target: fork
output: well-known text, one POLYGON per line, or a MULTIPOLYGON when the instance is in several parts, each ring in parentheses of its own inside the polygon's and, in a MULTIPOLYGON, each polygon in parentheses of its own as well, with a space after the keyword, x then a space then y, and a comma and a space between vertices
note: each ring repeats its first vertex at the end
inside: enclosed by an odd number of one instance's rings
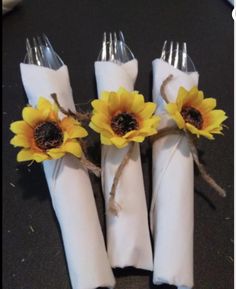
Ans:
POLYGON ((182 42, 182 51, 180 48, 179 42, 176 42, 175 46, 173 41, 170 42, 169 47, 170 48, 167 48, 168 44, 167 40, 165 40, 163 46, 160 58, 164 61, 168 62, 171 65, 178 69, 179 69, 184 72, 191 72, 196 71, 195 67, 191 59, 187 54, 187 46, 186 42, 182 42))
POLYGON ((119 31, 118 36, 116 32, 107 34, 108 33, 104 32, 103 37, 102 48, 98 56, 98 61, 108 61, 113 62, 119 64, 125 63, 135 58, 132 52, 125 42, 124 36, 122 32, 123 31, 119 31))
POLYGON ((64 64, 60 57, 58 55, 53 48, 48 38, 45 34, 42 34, 42 36, 39 36, 33 37, 31 41, 27 38, 26 41, 26 49, 27 53, 25 57, 24 62, 30 64, 35 64, 35 65, 47 67, 55 70, 59 68, 64 64))

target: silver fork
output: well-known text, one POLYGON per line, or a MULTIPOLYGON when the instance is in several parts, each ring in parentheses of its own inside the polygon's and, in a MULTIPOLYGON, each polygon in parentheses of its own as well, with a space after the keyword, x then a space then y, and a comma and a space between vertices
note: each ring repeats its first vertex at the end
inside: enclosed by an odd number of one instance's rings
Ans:
POLYGON ((107 34, 109 33, 104 32, 103 37, 102 48, 98 56, 98 61, 110 61, 119 64, 125 63, 135 58, 132 52, 128 46, 126 45, 123 33, 119 30, 118 36, 116 32, 107 34))
POLYGON ((184 72, 191 72, 196 71, 195 67, 191 59, 187 54, 187 46, 186 42, 182 42, 182 49, 180 49, 179 41, 178 43, 177 41, 175 45, 173 41, 170 42, 168 49, 168 43, 166 39, 164 42, 160 58, 176 68, 179 69, 184 72))
POLYGON ((26 41, 26 49, 27 53, 25 57, 24 62, 30 64, 35 64, 35 65, 47 67, 55 70, 59 68, 64 64, 62 60, 55 51, 52 46, 48 38, 44 33, 42 36, 39 36, 33 37, 31 41, 27 38, 26 41))

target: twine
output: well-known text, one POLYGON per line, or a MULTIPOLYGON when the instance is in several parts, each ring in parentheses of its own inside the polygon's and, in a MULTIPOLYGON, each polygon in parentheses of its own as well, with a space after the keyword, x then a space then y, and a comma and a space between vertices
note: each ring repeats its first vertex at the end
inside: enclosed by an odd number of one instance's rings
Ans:
MULTIPOLYGON (((170 135, 177 134, 181 134, 187 137, 191 153, 194 161, 202 177, 221 197, 225 197, 226 193, 224 189, 218 185, 214 179, 208 174, 206 169, 199 159, 198 155, 197 148, 194 142, 195 140, 192 135, 185 130, 181 130, 176 127, 167 127, 158 131, 158 133, 150 137, 152 143, 158 140, 163 137, 170 135)), ((120 210, 122 209, 119 203, 115 201, 116 192, 119 180, 125 167, 132 155, 134 148, 135 143, 131 142, 128 150, 116 171, 113 181, 108 203, 108 210, 112 215, 118 216, 120 210)), ((92 113, 88 112, 72 112, 70 109, 66 110, 61 106, 55 93, 54 92, 51 96, 59 109, 62 113, 75 119, 80 122, 83 121, 88 121, 91 119, 92 113)), ((99 177, 101 173, 101 169, 87 159, 84 153, 80 159, 82 164, 85 168, 89 170, 99 177)), ((169 103, 168 97, 165 92, 166 85, 173 79, 173 75, 169 75, 162 83, 160 90, 161 95, 165 102, 169 103)), ((84 152, 86 149, 85 143, 81 140, 79 140, 84 152)))
POLYGON ((179 129, 178 128, 173 126, 174 127, 168 127, 158 130, 157 134, 154 135, 150 137, 152 143, 159 139, 168 135, 175 134, 184 134, 184 132, 179 129))
POLYGON ((108 209, 113 215, 118 216, 118 214, 121 209, 121 207, 115 200, 116 191, 119 180, 122 173, 131 156, 133 152, 135 143, 133 142, 132 141, 127 152, 124 156, 116 172, 114 177, 109 200, 108 209))
POLYGON ((200 161, 198 155, 197 149, 193 141, 193 136, 186 132, 185 134, 188 140, 190 148, 194 161, 197 166, 202 178, 220 195, 218 196, 225 197, 226 197, 226 192, 222 187, 218 185, 214 179, 209 175, 205 167, 200 161))
POLYGON ((57 106, 62 113, 70 117, 72 117, 78 121, 80 122, 83 121, 89 121, 91 119, 92 113, 88 112, 73 112, 69 109, 67 110, 62 107, 59 102, 57 97, 56 93, 52 93, 51 96, 57 106))
POLYGON ((97 176, 98 177, 100 177, 101 173, 101 168, 97 166, 90 161, 84 156, 86 155, 82 155, 80 159, 81 164, 87 169, 97 176))
POLYGON ((165 88, 170 81, 172 80, 173 76, 171 73, 162 83, 161 87, 160 88, 160 93, 162 97, 165 101, 166 103, 170 103, 169 102, 168 98, 165 92, 165 88))

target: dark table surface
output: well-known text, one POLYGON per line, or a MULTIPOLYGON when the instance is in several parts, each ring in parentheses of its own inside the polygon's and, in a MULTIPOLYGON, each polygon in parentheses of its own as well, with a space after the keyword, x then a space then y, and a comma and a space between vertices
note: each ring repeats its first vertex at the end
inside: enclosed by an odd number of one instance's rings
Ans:
MULTIPOLYGON (((70 285, 63 250, 59 228, 51 204, 46 182, 40 165, 34 164, 29 167, 25 164, 17 164, 16 160, 16 150, 8 144, 12 134, 9 130, 10 123, 21 118, 21 110, 25 104, 25 96, 21 81, 19 66, 25 55, 25 38, 46 33, 58 53, 69 67, 71 82, 76 103, 85 103, 96 96, 93 64, 99 51, 103 32, 122 30, 130 47, 139 61, 139 74, 136 84, 136 89, 142 92, 151 101, 152 80, 151 75, 151 61, 160 55, 164 39, 186 41, 189 53, 200 73, 200 87, 209 96, 217 98, 219 107, 225 110, 229 117, 226 123, 229 129, 225 129, 224 136, 217 136, 215 141, 200 140, 199 145, 201 157, 211 174, 227 191, 227 198, 222 199, 200 179, 196 171, 195 186, 195 236, 194 245, 195 289, 233 289, 233 252, 234 248, 233 221, 233 91, 233 21, 231 15, 232 7, 224 0, 182 0, 148 1, 70 0, 45 1, 39 0, 23 0, 23 4, 12 12, 3 17, 3 123, 3 282, 3 289, 69 289, 70 285)), ((157 286, 152 285, 152 274, 141 270, 116 270, 117 282, 116 289, 176 288, 167 285, 157 286)), ((148 205, 150 204, 151 186, 151 158, 150 149, 147 144, 142 144, 143 167, 148 205)), ((91 176, 100 219, 103 230, 105 226, 103 214, 104 208, 99 179, 91 176)), ((93 160, 98 163, 101 157, 93 153, 93 160)), ((94 142, 98 144, 98 137, 94 135, 94 142)), ((90 107, 84 104, 84 110, 90 107)))

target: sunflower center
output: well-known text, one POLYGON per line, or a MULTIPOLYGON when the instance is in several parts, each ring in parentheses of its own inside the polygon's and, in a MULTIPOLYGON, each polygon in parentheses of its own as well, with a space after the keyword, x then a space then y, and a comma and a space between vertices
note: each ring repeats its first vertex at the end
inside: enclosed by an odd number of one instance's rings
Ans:
POLYGON ((34 139, 36 143, 36 144, 40 149, 45 150, 58 147, 62 144, 63 140, 63 133, 60 127, 54 122, 49 121, 45 121, 37 125, 34 130, 34 139))
POLYGON ((201 113, 196 109, 192 107, 188 106, 184 106, 181 111, 181 114, 185 121, 186 122, 191 124, 195 126, 197 129, 201 129, 203 125, 203 118, 201 113))
POLYGON ((139 125, 138 126, 138 122, 135 117, 132 113, 123 112, 113 116, 111 122, 111 126, 113 130, 117 135, 121 136, 125 135, 129 131, 138 129, 139 125))

